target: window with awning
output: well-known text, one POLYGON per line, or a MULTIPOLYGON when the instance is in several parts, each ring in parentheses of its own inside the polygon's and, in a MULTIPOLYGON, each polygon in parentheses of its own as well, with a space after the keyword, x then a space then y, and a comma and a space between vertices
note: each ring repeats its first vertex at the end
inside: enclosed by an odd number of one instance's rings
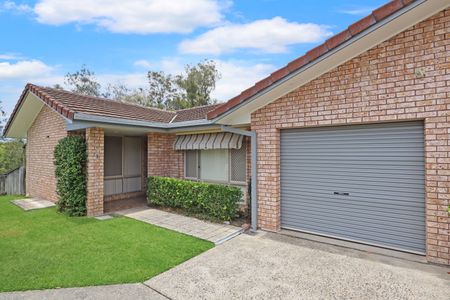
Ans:
POLYGON ((194 134, 188 135, 181 135, 177 136, 173 146, 175 150, 204 150, 227 149, 240 149, 242 146, 243 136, 238 134, 232 133, 223 133, 221 132, 219 133, 194 134))
POLYGON ((179 136, 174 144, 174 148, 178 150, 185 150, 185 178, 200 181, 235 184, 242 184, 246 182, 246 144, 242 142, 245 138, 241 135, 230 133, 217 133, 215 134, 203 134, 179 136))

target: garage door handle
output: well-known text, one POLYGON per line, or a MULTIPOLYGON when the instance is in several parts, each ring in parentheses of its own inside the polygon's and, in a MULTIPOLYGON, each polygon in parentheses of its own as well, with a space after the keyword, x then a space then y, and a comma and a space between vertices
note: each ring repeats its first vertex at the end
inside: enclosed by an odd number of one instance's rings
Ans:
POLYGON ((335 195, 349 196, 349 193, 347 192, 334 192, 335 195))

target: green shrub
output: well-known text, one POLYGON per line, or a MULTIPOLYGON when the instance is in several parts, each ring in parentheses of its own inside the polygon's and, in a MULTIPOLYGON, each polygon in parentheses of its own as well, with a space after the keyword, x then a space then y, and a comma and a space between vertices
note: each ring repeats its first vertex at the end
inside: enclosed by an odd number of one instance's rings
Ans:
POLYGON ((86 176, 85 172, 86 154, 86 145, 84 139, 79 136, 69 136, 60 140, 55 148, 54 155, 55 173, 57 181, 57 193, 59 197, 58 204, 57 206, 59 211, 64 212, 71 216, 81 216, 86 214, 86 176))
POLYGON ((148 190, 147 194, 149 203, 154 205, 177 208, 183 209, 190 213, 202 215, 211 219, 226 221, 230 221, 237 216, 238 204, 242 197, 242 192, 240 188, 225 185, 204 183, 165 177, 154 176, 148 178, 148 190))

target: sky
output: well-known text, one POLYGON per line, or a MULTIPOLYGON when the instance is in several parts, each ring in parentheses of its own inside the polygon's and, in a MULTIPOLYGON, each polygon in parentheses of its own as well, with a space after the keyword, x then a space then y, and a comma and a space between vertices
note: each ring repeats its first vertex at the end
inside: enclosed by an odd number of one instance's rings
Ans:
POLYGON ((384 4, 388 0, 303 0, 85 0, 67 0, 7 1, 0 0, 0 100, 7 115, 11 112, 27 82, 47 86, 64 83, 64 75, 79 70, 83 64, 94 72, 97 79, 102 85, 121 83, 133 88, 146 87, 146 75, 148 71, 162 71, 172 74, 180 74, 186 64, 195 64, 205 59, 215 60, 221 75, 213 95, 219 102, 226 101, 286 64, 368 14, 374 9, 384 4))

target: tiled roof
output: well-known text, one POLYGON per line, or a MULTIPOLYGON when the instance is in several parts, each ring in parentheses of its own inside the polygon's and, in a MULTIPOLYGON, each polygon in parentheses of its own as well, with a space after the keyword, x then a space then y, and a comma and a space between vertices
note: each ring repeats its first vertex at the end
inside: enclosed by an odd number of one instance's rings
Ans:
POLYGON ((177 111, 171 111, 147 107, 115 101, 107 99, 82 95, 62 90, 34 85, 29 83, 27 84, 14 109, 5 127, 4 133, 6 132, 25 98, 28 91, 32 92, 49 106, 66 118, 73 120, 75 113, 81 113, 90 115, 151 122, 167 123, 174 122, 191 121, 195 120, 206 119, 206 114, 210 111, 220 106, 222 104, 216 104, 207 106, 203 106, 177 111))
POLYGON ((191 108, 189 109, 179 110, 176 112, 176 116, 172 121, 172 123, 187 121, 203 119, 207 119, 206 118, 207 113, 217 108, 223 104, 224 103, 219 103, 221 104, 217 104, 202 106, 191 108))
POLYGON ((245 101, 276 82, 296 71, 307 64, 315 60, 326 53, 342 44, 351 38, 398 11, 404 7, 416 1, 417 0, 393 0, 373 11, 371 14, 350 25, 347 29, 333 36, 320 45, 307 52, 306 54, 292 61, 285 66, 275 71, 269 76, 258 82, 253 86, 245 90, 238 95, 227 102, 208 113, 207 118, 212 119, 219 116, 245 101))

